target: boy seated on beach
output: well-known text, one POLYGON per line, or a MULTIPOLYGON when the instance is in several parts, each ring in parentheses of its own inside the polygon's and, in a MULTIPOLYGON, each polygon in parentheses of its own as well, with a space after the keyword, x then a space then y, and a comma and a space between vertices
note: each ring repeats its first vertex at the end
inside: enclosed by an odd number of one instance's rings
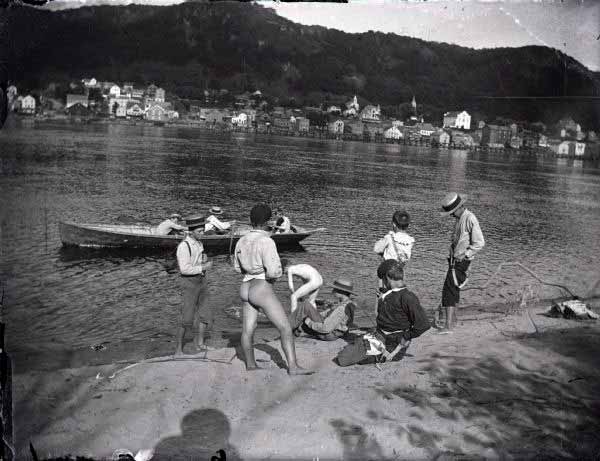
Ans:
POLYGON ((353 321, 356 307, 350 296, 354 295, 352 282, 345 279, 338 279, 331 285, 333 294, 336 300, 336 304, 332 307, 320 313, 313 304, 307 303, 302 306, 293 313, 292 325, 296 336, 300 336, 303 332, 320 340, 331 341, 341 338, 348 332, 349 328, 353 321))
POLYGON ((420 304, 418 297, 407 288, 404 282, 404 269, 398 261, 392 262, 383 280, 383 282, 387 291, 381 295, 378 301, 375 331, 365 335, 343 349, 336 358, 339 366, 347 366, 355 364, 371 363, 381 357, 387 360, 393 360, 403 356, 412 339, 417 338, 431 327, 425 311, 420 304))

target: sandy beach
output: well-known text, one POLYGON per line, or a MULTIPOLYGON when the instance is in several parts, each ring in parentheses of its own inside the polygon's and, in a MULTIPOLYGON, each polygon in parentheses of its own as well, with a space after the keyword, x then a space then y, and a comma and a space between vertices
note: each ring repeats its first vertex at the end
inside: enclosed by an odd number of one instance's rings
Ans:
MULTIPOLYGON (((45 361, 19 355, 14 358, 13 396, 18 459, 29 459, 30 440, 41 458, 69 454, 103 459, 118 449, 154 450, 154 459, 208 459, 224 448, 228 459, 506 459, 567 457, 592 460, 600 451, 600 410, 598 352, 600 343, 598 322, 548 318, 542 315, 548 304, 539 304, 507 312, 464 311, 453 335, 440 335, 431 330, 415 341, 401 362, 340 368, 331 360, 347 343, 343 340, 327 343, 303 337, 296 341, 300 364, 318 370, 313 376, 288 377, 277 338, 264 338, 256 343, 258 361, 266 369, 248 374, 232 346, 209 352, 204 360, 146 362, 124 369, 137 361, 132 356, 121 363, 99 364, 111 360, 110 351, 75 354, 63 360, 63 366, 53 371, 44 370, 45 361)), ((162 345, 135 352, 146 357, 161 355, 162 345)))

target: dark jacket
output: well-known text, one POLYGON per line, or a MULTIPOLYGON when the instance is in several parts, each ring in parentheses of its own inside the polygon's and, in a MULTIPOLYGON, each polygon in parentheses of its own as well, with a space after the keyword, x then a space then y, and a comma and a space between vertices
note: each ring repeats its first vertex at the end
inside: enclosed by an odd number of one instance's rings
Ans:
POLYGON ((403 331, 402 336, 407 341, 419 336, 430 328, 430 324, 425 311, 420 304, 418 297, 405 287, 404 288, 391 290, 383 294, 378 302, 377 319, 376 317, 377 328, 386 332, 403 331))

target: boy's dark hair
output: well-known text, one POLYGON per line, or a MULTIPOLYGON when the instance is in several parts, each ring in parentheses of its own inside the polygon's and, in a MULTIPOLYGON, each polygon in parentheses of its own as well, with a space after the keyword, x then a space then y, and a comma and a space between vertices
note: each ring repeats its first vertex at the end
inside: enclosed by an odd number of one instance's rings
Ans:
POLYGON ((387 279, 389 280, 396 281, 403 280, 404 278, 404 270, 401 264, 400 263, 396 263, 389 268, 386 274, 387 279))
POLYGON ((275 225, 278 226, 282 225, 284 221, 283 217, 279 217, 276 221, 275 225))
POLYGON ((384 279, 389 269, 393 267, 394 265, 399 263, 397 261, 392 259, 387 259, 389 260, 384 260, 379 266, 377 270, 377 275, 379 279, 384 279))
POLYGON ((400 229, 407 229, 410 223, 410 218, 409 214, 405 211, 403 210, 401 211, 396 211, 394 214, 392 218, 392 222, 400 229))
POLYGON ((272 214, 271 209, 268 205, 264 204, 257 204, 251 209, 250 214, 250 219, 252 226, 256 227, 260 226, 264 224, 271 218, 272 214))

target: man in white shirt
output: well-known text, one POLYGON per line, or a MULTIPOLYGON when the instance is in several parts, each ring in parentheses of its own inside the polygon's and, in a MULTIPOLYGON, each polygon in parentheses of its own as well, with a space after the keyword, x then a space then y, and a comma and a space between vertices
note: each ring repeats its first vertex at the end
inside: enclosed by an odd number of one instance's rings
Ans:
POLYGON ((178 245, 176 254, 180 273, 180 280, 183 293, 183 302, 181 320, 181 325, 177 333, 176 356, 183 355, 183 342, 187 329, 196 329, 194 347, 197 352, 205 351, 212 349, 204 344, 204 335, 210 319, 210 309, 205 303, 207 288, 205 278, 206 270, 212 266, 212 262, 208 261, 201 242, 196 239, 193 233, 186 231, 184 240, 178 245))
POLYGON ((174 230, 178 231, 182 231, 187 230, 187 227, 180 224, 182 217, 178 214, 171 214, 169 218, 160 223, 155 229, 154 232, 157 235, 169 235, 170 232, 174 230))
POLYGON ((231 227, 231 222, 222 221, 214 215, 220 216, 224 213, 221 208, 213 205, 209 211, 210 215, 206 218, 205 222, 204 231, 205 234, 217 233, 218 234, 227 232, 231 227))
MULTIPOLYGON (((442 299, 441 308, 445 310, 446 325, 442 333, 451 332, 455 316, 455 309, 460 300, 460 291, 467 281, 467 271, 474 257, 486 244, 478 221, 475 215, 465 207, 466 198, 456 193, 448 193, 442 203, 441 216, 452 216, 456 221, 451 240, 448 262, 449 266, 442 291, 442 299)), ((439 321, 439 310, 436 314, 435 323, 439 321)))

